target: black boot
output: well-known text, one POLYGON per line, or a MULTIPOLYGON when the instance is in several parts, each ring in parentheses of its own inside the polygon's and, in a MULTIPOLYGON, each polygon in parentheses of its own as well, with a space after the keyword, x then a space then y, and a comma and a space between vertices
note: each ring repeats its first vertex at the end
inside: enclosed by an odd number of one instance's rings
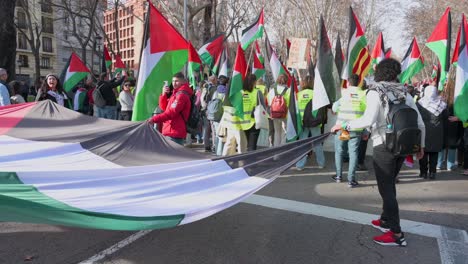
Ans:
POLYGON ((435 172, 431 172, 429 175, 429 179, 432 180, 434 180, 436 177, 436 173, 435 172))
POLYGON ((425 172, 421 172, 419 175, 420 179, 421 178, 427 179, 427 173, 425 172))

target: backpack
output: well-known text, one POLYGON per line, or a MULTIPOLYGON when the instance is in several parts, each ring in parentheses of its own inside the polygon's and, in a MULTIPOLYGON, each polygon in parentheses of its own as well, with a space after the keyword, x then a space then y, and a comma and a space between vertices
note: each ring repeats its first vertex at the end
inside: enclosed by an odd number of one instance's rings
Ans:
POLYGON ((221 120, 224 111, 223 106, 223 100, 222 100, 217 92, 215 92, 212 98, 208 103, 206 113, 207 119, 211 121, 218 122, 221 120))
MULTIPOLYGON (((414 154, 419 152, 421 148, 421 131, 418 126, 418 112, 406 104, 403 100, 401 101, 397 99, 391 101, 386 92, 384 96, 388 98, 388 112, 386 118, 386 122, 387 126, 385 136, 385 143, 387 150, 394 154, 396 156, 405 156, 414 154)), ((381 95, 383 91, 377 90, 377 91, 381 95)))
POLYGON ((98 107, 104 107, 106 104, 106 102, 102 94, 101 89, 104 85, 105 84, 101 84, 101 85, 97 87, 93 90, 92 95, 94 101, 94 105, 95 105, 98 107))
POLYGON ((195 94, 193 94, 190 96, 188 92, 182 90, 182 91, 177 92, 177 94, 182 93, 186 94, 190 99, 191 104, 190 113, 188 119, 186 122, 181 112, 182 119, 185 121, 186 125, 186 131, 190 134, 194 134, 198 133, 198 130, 201 119, 201 113, 200 115, 201 110, 199 106, 196 105, 196 102, 197 98, 195 94))
POLYGON ((207 109, 209 103, 212 99, 213 95, 213 89, 216 90, 216 87, 210 83, 206 83, 208 84, 205 84, 202 91, 201 100, 201 108, 203 111, 207 109))
POLYGON ((310 100, 307 104, 304 111, 303 120, 303 127, 316 127, 323 123, 324 115, 324 111, 325 107, 320 108, 317 112, 317 116, 316 114, 315 118, 312 112, 312 100, 310 100))
POLYGON ((277 88, 275 87, 274 89, 275 95, 271 103, 270 110, 271 118, 286 118, 288 111, 288 109, 284 95, 287 89, 288 88, 284 88, 281 94, 277 94, 277 88))

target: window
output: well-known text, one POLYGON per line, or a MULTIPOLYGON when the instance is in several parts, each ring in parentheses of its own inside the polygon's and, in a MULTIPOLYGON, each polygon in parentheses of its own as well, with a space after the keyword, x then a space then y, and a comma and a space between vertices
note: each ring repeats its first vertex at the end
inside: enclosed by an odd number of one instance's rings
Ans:
POLYGON ((18 49, 23 49, 27 50, 28 49, 27 40, 26 36, 24 34, 20 33, 18 33, 18 49))
POLYGON ((50 63, 50 58, 48 57, 41 57, 40 64, 40 68, 45 69, 49 69, 51 68, 50 63))
POLYGON ((52 42, 52 38, 47 37, 43 37, 42 40, 42 46, 43 52, 53 52, 52 42))
POLYGON ((25 29, 26 27, 26 14, 24 12, 18 11, 17 14, 17 19, 18 27, 22 29, 25 29))
POLYGON ((28 56, 26 55, 19 55, 18 60, 18 66, 21 67, 29 67, 28 56))
POLYGON ((43 15, 42 20, 42 22, 43 32, 48 33, 54 33, 53 26, 53 19, 48 17, 44 17, 43 15))
POLYGON ((52 13, 53 9, 52 11, 52 4, 51 6, 50 0, 43 0, 41 4, 41 11, 44 13, 52 13))

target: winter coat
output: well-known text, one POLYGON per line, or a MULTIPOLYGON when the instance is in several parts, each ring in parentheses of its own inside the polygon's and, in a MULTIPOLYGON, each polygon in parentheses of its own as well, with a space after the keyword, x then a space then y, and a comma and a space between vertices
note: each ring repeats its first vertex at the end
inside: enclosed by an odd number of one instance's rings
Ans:
POLYGON ((446 147, 446 139, 447 131, 446 131, 448 119, 448 110, 446 109, 444 110, 437 116, 433 114, 423 107, 417 102, 417 106, 425 125, 426 136, 425 139, 425 152, 439 152, 446 147))

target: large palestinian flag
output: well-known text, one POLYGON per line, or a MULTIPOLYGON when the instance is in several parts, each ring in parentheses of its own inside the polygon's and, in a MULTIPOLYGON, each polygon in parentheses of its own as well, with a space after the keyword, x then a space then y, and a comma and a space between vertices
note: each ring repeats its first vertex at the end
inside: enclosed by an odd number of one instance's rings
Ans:
POLYGON ((265 40, 265 44, 266 48, 267 58, 269 61, 270 68, 275 82, 276 82, 279 76, 285 73, 288 77, 288 85, 290 85, 291 77, 289 72, 279 59, 276 53, 273 49, 267 35, 265 34, 266 35, 265 40))
POLYGON ((236 58, 234 64, 232 77, 230 85, 229 94, 229 99, 231 103, 235 110, 235 114, 243 118, 243 95, 241 90, 243 89, 243 82, 246 76, 247 72, 247 64, 244 52, 242 48, 239 43, 237 50, 236 58))
POLYGON ((252 72, 257 78, 258 79, 262 78, 263 75, 265 75, 265 69, 263 64, 258 56, 258 54, 254 49, 253 52, 253 59, 252 68, 252 72))
POLYGON ((90 71, 76 54, 73 51, 60 77, 62 84, 63 82, 63 87, 66 92, 71 92, 74 87, 90 73, 90 71))
POLYGON ((182 70, 188 59, 188 43, 183 37, 155 7, 150 1, 149 3, 149 12, 145 26, 144 42, 140 62, 140 66, 133 112, 132 121, 138 121, 148 119, 152 114, 158 104, 158 99, 165 81, 171 82, 173 75, 182 70))
POLYGON ((351 7, 350 6, 349 19, 349 34, 347 54, 346 63, 343 69, 342 75, 342 79, 347 80, 351 74, 355 74, 359 75, 361 83, 369 71, 371 59, 367 47, 367 41, 365 37, 364 32, 358 20, 351 7))
POLYGON ((224 40, 225 36, 224 33, 221 33, 217 35, 208 40, 198 51, 198 53, 203 63, 209 66, 212 66, 215 61, 221 53, 223 50, 224 44, 224 40))
POLYGON ((457 43, 454 56, 454 64, 456 61, 456 77, 454 95, 454 110, 455 114, 458 118, 464 122, 468 122, 468 24, 464 15, 463 14, 461 24, 459 29, 459 33, 457 39, 457 43))
POLYGON ((258 18, 254 23, 242 31, 241 41, 241 45, 244 50, 255 40, 263 37, 264 27, 264 14, 263 9, 262 9, 258 18))
POLYGON ((201 64, 202 64, 201 60, 197 52, 191 43, 192 42, 189 42, 189 46, 188 65, 188 75, 189 81, 192 86, 194 90, 197 86, 197 72, 199 76, 200 70, 201 64))
POLYGON ((438 89, 442 90, 447 78, 447 74, 449 70, 450 64, 451 37, 451 17, 450 8, 448 7, 426 43, 426 46, 434 52, 439 59, 441 67, 441 74, 438 89))
POLYGON ((386 54, 384 45, 383 34, 381 31, 378 36, 375 44, 371 54, 372 61, 371 66, 369 72, 372 73, 374 65, 376 65, 382 60, 385 58, 386 58, 386 54))
POLYGON ((332 53, 332 49, 323 18, 321 15, 320 20, 320 32, 318 41, 317 60, 315 69, 314 88, 314 94, 312 104, 315 115, 319 109, 332 103, 338 99, 337 95, 339 91, 339 77, 334 58, 332 53))
POLYGON ((424 60, 422 56, 418 45, 415 36, 414 38, 403 59, 402 58, 401 67, 402 72, 400 78, 401 83, 410 82, 412 77, 424 68, 424 60))
POLYGON ((134 230, 168 228, 200 220, 236 204, 274 180, 281 173, 294 164, 311 149, 312 145, 322 141, 327 135, 295 142, 277 147, 224 158, 213 159, 166 140, 147 123, 110 120, 83 115, 46 100, 39 102, 0 107, 0 190, 0 221, 36 223, 114 230, 134 230))

